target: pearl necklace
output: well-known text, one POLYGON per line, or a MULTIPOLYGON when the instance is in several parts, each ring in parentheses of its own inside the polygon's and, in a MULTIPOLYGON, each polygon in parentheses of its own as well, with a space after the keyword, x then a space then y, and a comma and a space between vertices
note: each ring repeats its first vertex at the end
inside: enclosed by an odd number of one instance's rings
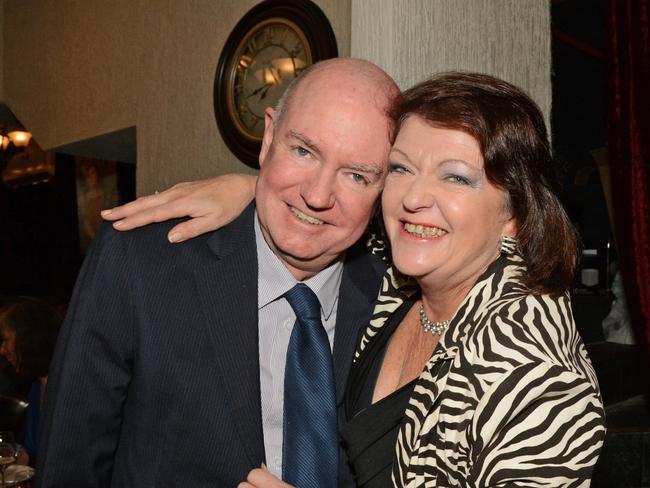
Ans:
POLYGON ((448 327, 450 323, 450 320, 443 321, 439 322, 434 322, 430 320, 427 316, 425 312, 423 303, 421 303, 419 311, 419 317, 420 323, 425 331, 430 332, 434 335, 440 336, 448 327))

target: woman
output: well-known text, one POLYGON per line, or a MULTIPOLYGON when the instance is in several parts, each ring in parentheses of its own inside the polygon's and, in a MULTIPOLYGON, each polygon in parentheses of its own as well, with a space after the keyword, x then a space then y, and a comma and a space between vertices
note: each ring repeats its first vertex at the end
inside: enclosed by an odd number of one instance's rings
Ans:
POLYGON ((542 116, 532 101, 517 88, 488 76, 457 73, 437 76, 407 91, 398 108, 398 135, 390 156, 390 169, 382 199, 384 221, 396 270, 415 279, 421 292, 411 294, 401 281, 388 275, 376 313, 363 340, 349 382, 347 402, 349 415, 367 409, 351 419, 346 436, 359 445, 350 452, 353 459, 369 449, 369 439, 356 440, 354 428, 363 428, 380 404, 394 395, 409 396, 405 417, 392 419, 399 423, 395 461, 392 465, 392 477, 396 486, 501 486, 508 483, 518 486, 560 486, 587 483, 604 437, 603 412, 596 379, 572 319, 568 294, 576 264, 577 239, 556 195, 559 170, 550 155, 542 116))
MULTIPOLYGON (((596 378, 572 319, 568 295, 576 265, 577 237, 557 197, 559 171, 550 154, 544 122, 538 108, 521 90, 500 80, 481 74, 449 73, 436 76, 408 90, 396 104, 397 137, 390 155, 390 168, 382 198, 383 217, 392 258, 373 317, 360 344, 349 379, 346 400, 348 423, 343 435, 359 486, 587 486, 604 437, 604 415, 596 378)), ((240 487, 287 486, 262 469, 256 469, 240 487)), ((382 252, 382 242, 373 242, 373 252, 382 252)))
POLYGON ((61 322, 61 318, 56 310, 46 303, 36 299, 21 297, 13 300, 0 310, 0 355, 4 356, 20 377, 32 383, 28 395, 28 403, 25 433, 25 449, 29 455, 32 465, 35 459, 37 448, 37 431, 40 407, 43 401, 49 366, 61 322))

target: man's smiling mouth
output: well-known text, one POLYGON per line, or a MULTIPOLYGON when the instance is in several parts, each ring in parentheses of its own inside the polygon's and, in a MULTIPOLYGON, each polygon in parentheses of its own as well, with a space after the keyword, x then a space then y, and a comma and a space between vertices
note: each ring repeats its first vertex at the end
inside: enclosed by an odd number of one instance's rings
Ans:
POLYGON ((309 224, 316 225, 320 225, 324 224, 324 221, 308 215, 296 208, 291 206, 290 209, 293 214, 301 221, 309 224))

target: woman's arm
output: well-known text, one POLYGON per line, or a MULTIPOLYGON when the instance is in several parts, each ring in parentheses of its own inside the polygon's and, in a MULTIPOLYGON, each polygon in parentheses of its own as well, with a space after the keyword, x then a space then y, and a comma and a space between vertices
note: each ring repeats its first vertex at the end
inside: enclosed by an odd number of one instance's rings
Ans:
POLYGON ((257 177, 239 174, 229 174, 210 179, 177 184, 163 192, 143 197, 121 206, 102 211, 101 215, 105 219, 114 222, 113 227, 118 230, 129 230, 155 222, 161 222, 169 219, 189 216, 191 219, 183 222, 172 228, 168 234, 169 241, 173 243, 181 242, 207 232, 224 226, 236 218, 253 199, 257 177))
POLYGON ((583 486, 589 482, 605 436, 604 412, 598 389, 583 376, 560 365, 531 363, 517 367, 490 388, 478 405, 469 431, 472 448, 472 468, 468 482, 471 487, 500 487, 511 483, 515 486, 528 487, 539 486, 544 483, 548 486, 583 486))

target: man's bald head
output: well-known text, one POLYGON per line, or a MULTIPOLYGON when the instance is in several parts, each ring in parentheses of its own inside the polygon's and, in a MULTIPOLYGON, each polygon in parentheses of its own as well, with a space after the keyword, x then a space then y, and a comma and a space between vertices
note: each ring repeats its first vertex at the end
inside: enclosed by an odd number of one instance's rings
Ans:
POLYGON ((365 96, 373 99, 379 109, 389 117, 391 105, 395 97, 399 95, 400 91, 394 80, 384 71, 373 63, 365 60, 353 58, 333 58, 316 63, 308 68, 292 81, 278 102, 275 109, 274 126, 278 127, 283 117, 290 108, 297 93, 307 85, 311 85, 310 81, 321 80, 326 83, 335 84, 349 88, 363 90, 365 96))

